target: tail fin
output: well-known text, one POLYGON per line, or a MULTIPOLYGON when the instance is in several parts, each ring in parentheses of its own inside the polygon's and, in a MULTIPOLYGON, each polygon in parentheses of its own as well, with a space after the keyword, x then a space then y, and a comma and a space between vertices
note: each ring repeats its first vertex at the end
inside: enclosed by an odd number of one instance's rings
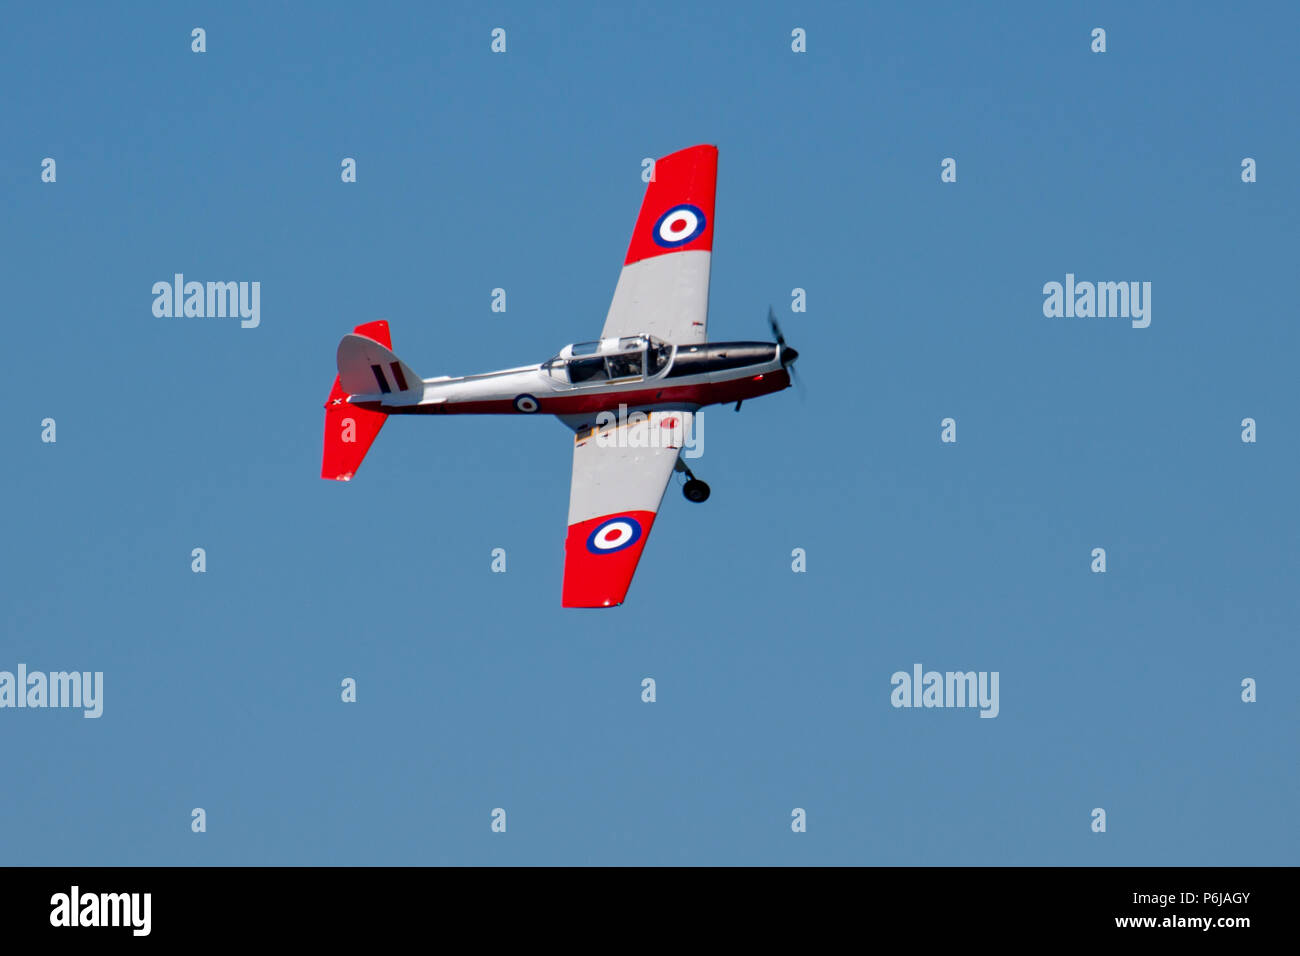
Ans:
MULTIPOLYGON (((348 401, 349 395, 374 390, 373 379, 369 387, 350 391, 343 386, 342 375, 337 375, 326 406, 323 455, 321 478, 348 482, 354 475, 387 419, 387 413, 357 407, 348 401)), ((381 320, 358 325, 350 338, 362 336, 387 350, 391 348, 391 337, 387 321, 381 320)))
POLYGON ((344 336, 338 347, 337 362, 341 387, 345 393, 353 396, 364 395, 388 405, 417 404, 423 395, 423 383, 420 377, 396 356, 385 343, 389 339, 385 333, 384 343, 369 335, 352 333, 344 336))

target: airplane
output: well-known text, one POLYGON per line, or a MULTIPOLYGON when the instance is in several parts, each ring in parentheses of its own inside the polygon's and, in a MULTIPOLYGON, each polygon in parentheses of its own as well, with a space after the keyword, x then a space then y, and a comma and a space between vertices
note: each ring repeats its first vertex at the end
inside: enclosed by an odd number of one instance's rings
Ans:
POLYGON ((711 491, 680 458, 697 409, 712 404, 734 404, 791 387, 796 350, 787 345, 771 309, 768 318, 776 341, 709 342, 706 335, 718 150, 713 145, 697 145, 656 160, 599 341, 568 345, 545 363, 459 377, 422 378, 394 354, 387 321, 359 324, 337 347, 337 375, 327 402, 321 478, 346 482, 351 480, 390 414, 482 414, 555 415, 575 432, 562 599, 565 608, 613 607, 623 603, 669 482, 675 472, 685 474, 684 496, 693 503, 706 501, 711 491))

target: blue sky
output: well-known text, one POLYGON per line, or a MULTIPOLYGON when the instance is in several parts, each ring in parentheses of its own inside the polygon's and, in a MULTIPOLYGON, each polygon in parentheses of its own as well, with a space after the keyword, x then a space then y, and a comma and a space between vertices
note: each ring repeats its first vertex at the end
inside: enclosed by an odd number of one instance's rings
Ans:
POLYGON ((1297 860, 1297 474, 1295 274, 1298 140, 1294 5, 1022 4, 758 4, 724 10, 677 2, 622 9, 593 4, 29 5, 7 11, 0 37, 4 275, 8 299, 0 669, 104 671, 104 714, 0 709, 0 862, 20 864, 1294 864, 1297 860), (781 313, 807 388, 705 413, 704 506, 669 489, 626 605, 604 613, 559 608, 571 444, 559 422, 524 418, 392 419, 351 485, 319 479, 322 416, 339 337, 360 322, 387 317, 397 353, 425 377, 533 363, 599 333, 642 194, 641 160, 702 141, 721 148, 709 334, 716 340, 763 338, 769 302, 781 313), (150 287, 180 271, 193 279, 261 282, 261 324, 154 317, 150 287), (1082 280, 1152 282, 1152 323, 1044 317, 1042 286, 1070 272, 1082 280), (1000 673, 1000 711, 892 708, 890 675, 914 666, 1000 673), (342 157, 357 159, 358 182, 339 182, 342 157), (489 52, 492 28, 507 29, 507 53, 489 52), (1107 29, 1107 53, 1089 52, 1092 28, 1107 29), (957 420, 957 444, 940 443, 942 418, 957 420), (1107 549, 1107 573, 1090 573, 1092 548, 1107 549), (357 679, 358 702, 340 702, 342 678, 357 679), (944 157, 957 159, 958 182, 939 182, 944 157), (507 313, 490 312, 492 288, 507 289, 507 313), (207 53, 190 52, 193 27, 207 29, 207 53), (1258 161, 1258 182, 1241 182, 1242 157, 1258 161), (190 572, 192 548, 206 548, 207 573, 190 572), (57 183, 40 182, 42 158, 57 160, 57 183), (490 573, 495 547, 507 549, 508 573, 490 573), (494 807, 507 810, 507 833, 489 831, 494 807), (1092 808, 1107 810, 1107 833, 1090 831, 1092 808), (190 832, 193 807, 206 809, 207 833, 190 832), (790 314, 794 287, 807 290, 807 312, 790 314), (807 54, 790 51, 793 28, 807 30, 807 54), (1258 442, 1241 442, 1242 418, 1257 420, 1258 442), (791 572, 791 549, 806 549, 807 573, 791 572), (794 807, 807 810, 807 833, 790 831, 794 807), (641 702, 642 678, 657 680, 657 702, 641 702), (1240 701, 1245 677, 1258 681, 1258 702, 1240 701))

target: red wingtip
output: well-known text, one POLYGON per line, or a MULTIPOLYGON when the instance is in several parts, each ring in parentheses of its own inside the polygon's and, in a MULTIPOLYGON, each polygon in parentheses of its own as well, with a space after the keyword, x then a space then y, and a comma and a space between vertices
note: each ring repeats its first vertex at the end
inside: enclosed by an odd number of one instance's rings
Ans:
POLYGON ((631 511, 593 518, 569 526, 566 542, 566 558, 562 594, 562 606, 568 608, 595 608, 612 607, 623 603, 655 519, 655 513, 650 511, 631 511))
POLYGON ((696 145, 656 160, 652 180, 648 185, 625 261, 625 265, 655 256, 687 251, 712 251, 718 151, 713 145, 696 145))

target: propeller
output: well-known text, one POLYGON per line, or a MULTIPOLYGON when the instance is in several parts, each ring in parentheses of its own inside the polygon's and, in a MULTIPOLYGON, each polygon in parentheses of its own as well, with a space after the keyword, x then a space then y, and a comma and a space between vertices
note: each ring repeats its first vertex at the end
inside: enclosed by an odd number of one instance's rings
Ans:
POLYGON ((785 339, 773 308, 769 305, 768 321, 772 332, 780 349, 780 359, 783 367, 787 369, 791 379, 791 383, 798 387, 802 397, 803 387, 796 377, 793 365, 799 354, 796 350, 788 346, 785 339))
POLYGON ((773 307, 769 306, 768 320, 769 324, 778 344, 784 346, 785 340, 774 311, 773 307))

